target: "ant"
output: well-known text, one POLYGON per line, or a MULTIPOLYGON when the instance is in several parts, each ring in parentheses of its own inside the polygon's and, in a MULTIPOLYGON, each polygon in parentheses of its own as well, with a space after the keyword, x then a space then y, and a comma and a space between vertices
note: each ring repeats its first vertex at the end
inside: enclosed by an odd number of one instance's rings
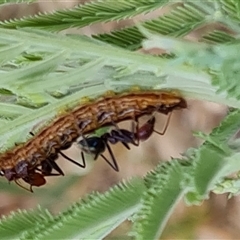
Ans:
POLYGON ((25 189, 31 191, 29 192, 33 192, 32 188, 33 186, 37 186, 38 187, 46 184, 45 176, 57 176, 61 175, 64 176, 64 174, 60 167, 59 167, 55 161, 58 156, 56 154, 56 157, 49 158, 41 162, 41 168, 37 167, 36 167, 29 169, 28 168, 27 175, 21 178, 30 185, 30 189, 28 189, 23 186, 16 180, 15 179, 16 184, 25 189), (53 169, 58 173, 52 173, 53 169))
POLYGON ((45 177, 44 179, 44 174, 36 172, 36 169, 31 169, 30 170, 29 165, 26 161, 22 161, 17 164, 19 165, 11 169, 1 170, 0 173, 1 176, 4 176, 10 181, 8 182, 13 181, 19 186, 28 191, 33 192, 32 187, 35 186, 41 186, 45 184, 46 182, 45 177), (30 188, 29 189, 22 185, 19 181, 19 179, 21 179, 25 181, 26 183, 30 184, 30 188))
MULTIPOLYGON (((38 187, 43 185, 46 184, 45 176, 57 176, 61 175, 64 176, 64 172, 62 170, 58 165, 56 162, 57 158, 58 158, 58 154, 62 155, 64 158, 77 165, 83 168, 85 168, 85 163, 81 164, 77 162, 70 158, 60 151, 58 152, 50 151, 50 154, 47 156, 45 160, 41 161, 41 163, 37 164, 31 164, 31 160, 30 162, 24 160, 20 162, 14 167, 12 169, 0 170, 0 176, 2 176, 6 177, 9 182, 13 181, 19 186, 24 189, 28 191, 33 192, 32 188, 33 186, 37 186, 38 187), (21 184, 20 179, 29 184, 31 188, 27 188, 21 184), (57 171, 55 172, 57 173, 53 173, 53 170, 57 171)), ((30 135, 34 136, 35 135, 31 132, 30 131, 30 135)), ((34 160, 34 154, 32 157, 33 157, 34 160)))
MULTIPOLYGON (((41 165, 41 169, 40 169, 37 167, 36 169, 40 171, 44 176, 57 176, 61 175, 64 176, 64 172, 62 170, 58 165, 55 160, 59 159, 58 158, 58 153, 64 158, 69 161, 73 163, 74 164, 78 165, 80 167, 84 168, 86 167, 85 163, 83 164, 81 164, 75 161, 64 154, 63 152, 59 151, 58 152, 54 152, 50 153, 50 154, 45 160, 41 162, 40 167, 41 165), (52 172, 54 170, 58 173, 52 173, 52 172)), ((30 132, 30 134, 31 136, 35 136, 34 133, 30 132)), ((61 149, 64 150, 64 148, 61 149)))
MULTIPOLYGON (((15 173, 13 178, 10 180, 14 180, 17 185, 31 192, 33 192, 32 188, 33 186, 37 186, 38 187, 46 184, 45 176, 57 176, 61 175, 64 176, 64 174, 60 167, 59 167, 55 161, 58 157, 57 153, 56 155, 49 157, 45 160, 41 162, 40 166, 34 166, 30 168, 28 166, 25 174, 21 176, 21 174, 17 173, 15 173), (20 178, 30 185, 29 189, 25 187, 18 182, 19 178, 20 178), (57 173, 51 173, 54 169, 57 173)), ((64 153, 63 155, 68 158, 64 153)), ((75 162, 74 160, 70 159, 70 160, 75 162)))
POLYGON ((30 167, 32 168, 27 167, 26 173, 22 175, 18 173, 12 171, 13 175, 12 179, 9 180, 14 180, 17 185, 31 192, 33 192, 32 188, 33 186, 37 186, 38 187, 46 184, 45 176, 55 176, 64 175, 63 171, 61 169, 57 164, 55 161, 57 157, 57 156, 53 158, 49 158, 41 162, 41 168, 39 168, 39 166, 30 167), (24 186, 19 182, 19 178, 20 178, 31 186, 29 189, 24 186), (52 173, 53 169, 58 173, 52 173))
POLYGON ((82 150, 81 153, 82 160, 85 166, 85 160, 84 153, 94 154, 94 160, 96 160, 100 155, 115 171, 119 172, 119 168, 117 162, 109 144, 109 143, 114 144, 120 142, 128 149, 130 149, 129 144, 133 144, 135 146, 139 146, 139 141, 146 141, 152 134, 154 132, 160 135, 164 135, 167 129, 170 120, 171 112, 170 112, 164 128, 162 132, 159 132, 154 129, 156 119, 154 115, 144 124, 139 128, 139 122, 137 121, 136 131, 132 125, 132 131, 130 131, 125 129, 121 129, 115 124, 116 129, 111 130, 111 132, 104 133, 103 135, 99 137, 97 136, 83 137, 83 139, 78 142, 78 144, 82 150), (111 162, 102 154, 106 149, 106 147, 109 152, 112 162, 111 162))

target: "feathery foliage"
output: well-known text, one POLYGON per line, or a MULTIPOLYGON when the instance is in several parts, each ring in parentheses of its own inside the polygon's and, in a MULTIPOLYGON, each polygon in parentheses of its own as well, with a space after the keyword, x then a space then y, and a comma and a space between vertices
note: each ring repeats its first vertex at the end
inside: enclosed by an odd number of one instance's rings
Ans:
MULTIPOLYGON (((181 37, 186 35, 191 32, 195 28, 200 27, 206 23, 205 15, 205 11, 198 11, 193 7, 191 3, 183 6, 179 6, 175 8, 169 13, 166 15, 153 20, 147 21, 142 24, 145 28, 152 32, 176 37, 181 37)), ((93 37, 102 41, 115 45, 133 50, 139 49, 141 46, 141 44, 145 37, 135 25, 134 27, 129 27, 109 33, 94 35, 93 37)))
POLYGON ((102 1, 98 0, 98 1, 87 3, 83 5, 79 5, 72 9, 67 9, 54 12, 49 14, 50 13, 39 14, 32 17, 25 17, 20 20, 14 20, 6 21, 1 25, 8 28, 25 27, 36 27, 48 30, 56 31, 60 31, 69 28, 76 27, 80 28, 94 23, 103 22, 116 21, 131 18, 139 14, 143 14, 152 11, 161 7, 169 1, 167 0, 132 0, 130 1, 126 0, 116 1, 108 0, 102 1))
POLYGON ((180 165, 178 161, 173 160, 171 163, 164 166, 160 166, 154 173, 155 174, 155 178, 151 185, 146 192, 142 200, 142 207, 138 213, 136 220, 133 226, 134 231, 130 234, 135 235, 136 239, 158 239, 166 223, 167 218, 173 210, 178 201, 182 196, 184 191, 184 187, 182 185, 184 179, 184 175, 183 170, 180 165))
POLYGON ((21 3, 31 3, 37 1, 35 0, 0 0, 0 5, 8 4, 21 3))
POLYGON ((28 210, 30 211, 22 210, 24 211, 19 210, 18 212, 13 212, 10 216, 6 217, 3 217, 0 222, 0 235, 1 239, 17 239, 15 238, 20 236, 19 235, 26 231, 28 231, 34 227, 34 226, 41 225, 42 222, 48 220, 52 219, 52 217, 50 213, 46 210, 44 210, 40 208, 36 209, 38 210, 28 210))
MULTIPOLYGON (((0 239, 45 239, 104 238, 125 220, 130 219, 134 223, 130 233, 137 239, 158 239, 171 213, 179 200, 183 197, 188 205, 199 204, 208 197, 211 191, 218 193, 228 193, 232 196, 239 193, 239 175, 230 178, 228 174, 233 174, 240 170, 239 159, 240 144, 235 135, 240 126, 239 58, 238 54, 240 29, 239 25, 240 7, 238 0, 185 1, 147 0, 116 1, 108 0, 99 0, 80 5, 73 8, 0 22, 0 29, 0 144, 2 152, 30 138, 28 133, 32 131, 36 132, 61 113, 68 111, 88 98, 93 99, 103 95, 107 90, 124 92, 137 85, 142 89, 177 89, 183 96, 226 104, 237 109, 231 111, 221 124, 208 135, 201 133, 194 134, 204 140, 204 144, 198 148, 191 149, 180 159, 173 159, 168 163, 159 164, 156 169, 145 176, 144 180, 136 179, 120 184, 103 194, 94 193, 74 204, 67 210, 53 217, 47 210, 21 211, 3 219, 0 223, 0 239), (145 14, 166 6, 163 15, 131 26, 90 37, 73 34, 55 33, 73 27, 80 28, 94 24, 131 19, 140 14, 145 14), (157 49, 165 54, 153 56, 133 51, 141 49, 146 50, 157 49), (196 35, 195 41, 189 41, 196 35)), ((74 180, 59 183, 59 188, 39 191, 43 195, 60 196, 74 180)), ((3 0, 0 4, 16 2, 3 0)), ((2 189, 11 188, 3 185, 2 189)))

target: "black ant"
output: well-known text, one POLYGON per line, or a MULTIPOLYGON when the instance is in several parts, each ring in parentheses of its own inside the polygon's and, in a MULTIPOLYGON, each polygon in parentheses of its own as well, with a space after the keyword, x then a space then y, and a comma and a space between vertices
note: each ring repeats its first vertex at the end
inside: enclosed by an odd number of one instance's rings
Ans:
POLYGON ((127 149, 131 149, 128 144, 132 144, 138 146, 140 141, 144 141, 148 139, 152 134, 154 132, 161 135, 164 135, 167 129, 170 119, 171 113, 169 113, 168 119, 162 132, 159 132, 154 129, 156 118, 153 116, 144 124, 139 128, 138 125, 138 120, 137 122, 137 126, 135 131, 133 126, 131 131, 126 130, 118 128, 118 126, 114 124, 116 129, 111 130, 111 132, 104 133, 101 137, 95 136, 85 137, 77 143, 81 149, 81 155, 83 163, 85 162, 84 152, 94 155, 94 160, 96 160, 100 155, 115 171, 119 171, 119 168, 113 153, 108 143, 115 144, 121 142, 127 149), (106 148, 109 152, 112 162, 109 161, 103 154, 106 148))
POLYGON ((119 171, 118 165, 115 158, 110 146, 109 147, 109 143, 114 144, 121 142, 127 149, 131 149, 130 148, 127 143, 131 143, 135 145, 134 139, 135 137, 133 132, 123 129, 118 129, 116 130, 112 130, 109 134, 108 132, 99 137, 98 136, 82 137, 84 138, 77 143, 80 147, 82 151, 81 150, 81 155, 83 163, 85 163, 85 161, 84 152, 95 155, 94 156, 94 160, 98 159, 99 154, 115 171, 119 171), (112 162, 110 162, 102 153, 105 151, 106 147, 109 152, 112 160, 112 162))

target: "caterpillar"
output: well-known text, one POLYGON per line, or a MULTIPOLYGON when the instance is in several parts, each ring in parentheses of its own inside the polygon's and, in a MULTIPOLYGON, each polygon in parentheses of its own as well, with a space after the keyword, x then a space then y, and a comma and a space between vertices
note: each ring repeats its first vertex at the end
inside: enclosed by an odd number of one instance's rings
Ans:
MULTIPOLYGON (((126 93, 112 93, 81 105, 58 116, 52 123, 45 127, 25 143, 8 150, 0 155, 0 175, 5 177, 9 181, 15 181, 21 178, 32 186, 44 185, 44 176, 51 175, 51 169, 55 169, 59 175, 64 175, 55 162, 59 153, 65 156, 61 151, 69 148, 79 137, 105 126, 110 126, 125 120, 129 120, 138 121, 138 117, 156 112, 167 114, 176 109, 182 109, 187 107, 186 101, 177 92, 158 91, 156 90, 152 91, 134 91, 126 93)), ((67 159, 82 167, 85 167, 71 159, 67 159)))

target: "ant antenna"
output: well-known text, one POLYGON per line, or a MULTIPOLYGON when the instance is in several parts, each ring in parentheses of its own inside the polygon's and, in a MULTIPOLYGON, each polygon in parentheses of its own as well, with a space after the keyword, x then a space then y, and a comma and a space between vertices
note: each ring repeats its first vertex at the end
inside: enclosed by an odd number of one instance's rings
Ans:
POLYGON ((32 193, 33 193, 32 185, 30 185, 30 189, 27 188, 19 183, 18 180, 15 179, 14 182, 20 187, 32 193))

